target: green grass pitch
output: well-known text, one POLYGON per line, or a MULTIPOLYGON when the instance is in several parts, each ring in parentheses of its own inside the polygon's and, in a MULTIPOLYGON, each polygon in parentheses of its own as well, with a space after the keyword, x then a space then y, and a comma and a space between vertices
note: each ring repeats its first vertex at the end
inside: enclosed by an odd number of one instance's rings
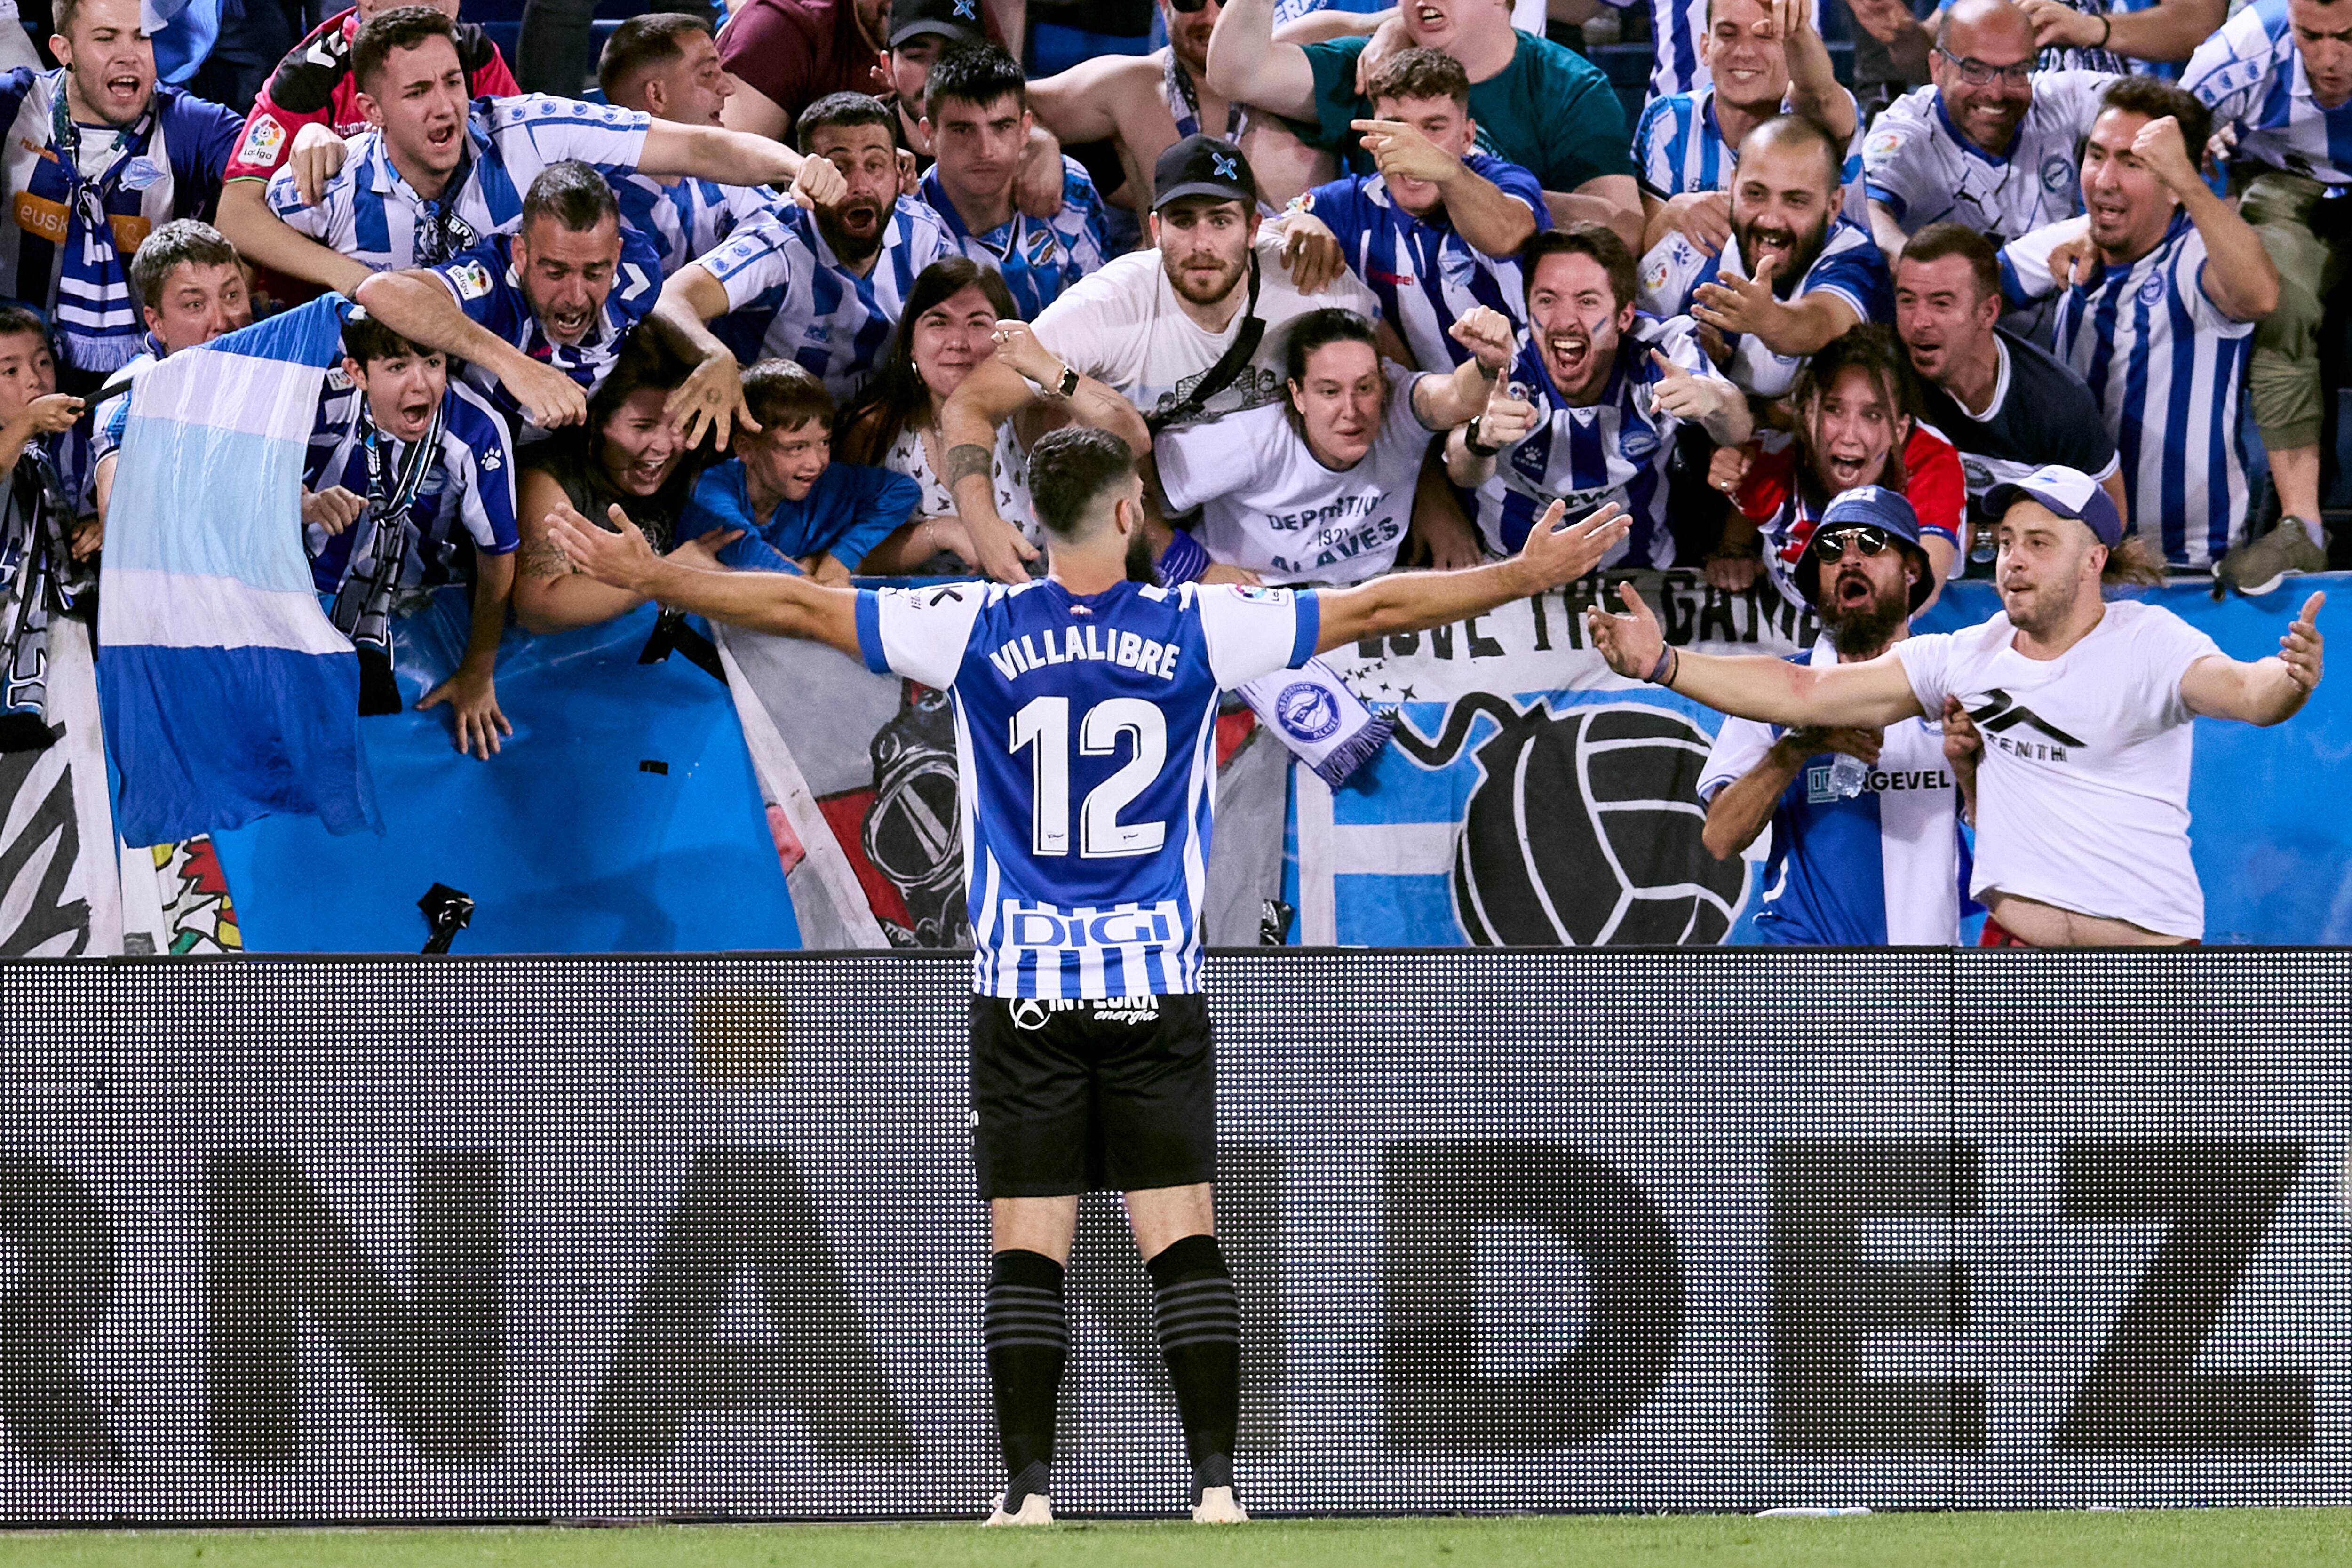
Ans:
POLYGON ((1423 1519, 1255 1522, 1230 1530, 1169 1524, 1070 1523, 1042 1530, 983 1531, 975 1526, 654 1526, 612 1530, 524 1529, 56 1533, 0 1536, 0 1560, 12 1568, 1382 1568, 1393 1564, 1528 1564, 1552 1568, 1776 1567, 1782 1564, 1891 1564, 1895 1568, 2057 1565, 2061 1568, 2236 1568, 2249 1564, 2352 1564, 2352 1510, 2218 1510, 2172 1512, 1908 1514, 1835 1519, 1755 1519, 1743 1517, 1423 1519))

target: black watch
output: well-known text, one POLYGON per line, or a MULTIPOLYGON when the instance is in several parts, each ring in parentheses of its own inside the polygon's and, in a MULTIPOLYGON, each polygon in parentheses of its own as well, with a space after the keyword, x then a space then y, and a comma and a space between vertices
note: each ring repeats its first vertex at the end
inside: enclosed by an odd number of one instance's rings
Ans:
POLYGON ((1465 426, 1465 444, 1468 453, 1480 458, 1490 458, 1499 453, 1500 446, 1485 444, 1478 438, 1482 416, 1474 416, 1465 426))

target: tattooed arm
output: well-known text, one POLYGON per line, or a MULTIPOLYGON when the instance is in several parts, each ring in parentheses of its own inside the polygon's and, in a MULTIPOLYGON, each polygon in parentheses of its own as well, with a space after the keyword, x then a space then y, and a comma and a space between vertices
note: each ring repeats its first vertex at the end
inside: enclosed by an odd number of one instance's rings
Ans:
MULTIPOLYGON (((595 625, 630 612, 646 601, 642 595, 606 585, 582 573, 554 542, 549 531, 550 514, 569 502, 562 485, 544 469, 530 468, 523 472, 518 496, 522 540, 511 598, 517 621, 528 631, 542 634, 595 625)), ((672 552, 683 563, 717 570, 716 552, 739 537, 738 531, 723 530, 702 535, 672 552)))

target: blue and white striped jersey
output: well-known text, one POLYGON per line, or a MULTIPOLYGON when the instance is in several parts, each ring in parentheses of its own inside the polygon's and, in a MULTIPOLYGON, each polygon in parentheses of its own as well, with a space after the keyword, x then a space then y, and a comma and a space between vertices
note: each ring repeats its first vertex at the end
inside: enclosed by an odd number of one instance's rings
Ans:
MULTIPOLYGON (((1893 323, 1892 287, 1884 257, 1864 227, 1841 216, 1831 221, 1820 255, 1792 288, 1776 277, 1775 292, 1784 301, 1822 291, 1843 300, 1853 308, 1858 320, 1893 323)), ((1738 236, 1728 238, 1720 253, 1710 257, 1679 231, 1670 234, 1641 259, 1637 300, 1641 311, 1664 319, 1688 314, 1697 288, 1727 272, 1744 278, 1751 274, 1740 255, 1738 236)), ((1725 374, 1739 388, 1757 396, 1776 397, 1788 394, 1803 362, 1802 357, 1777 354, 1753 334, 1727 334, 1732 360, 1725 374)))
POLYGON ((131 258, 151 228, 177 218, 210 216, 243 127, 238 115, 167 85, 156 87, 151 110, 131 127, 73 126, 66 132, 79 139, 79 154, 69 164, 58 147, 63 71, 18 68, 0 74, 0 123, 8 140, 0 150, 0 180, 10 203, 9 221, 0 221, 0 299, 15 299, 53 317, 58 363, 100 375, 119 368, 142 352, 145 326, 127 275, 131 258), (89 219, 93 207, 104 214, 104 235, 94 234, 89 219))
MULTIPOLYGON (((592 395, 610 374, 627 332, 653 309, 662 289, 659 265, 651 241, 635 230, 623 229, 621 255, 610 290, 595 324, 578 345, 553 343, 530 305, 511 259, 511 237, 501 234, 481 247, 433 269, 464 314, 492 334, 567 374, 592 395)), ((520 436, 527 427, 533 437, 545 434, 527 425, 520 405, 489 369, 467 363, 463 374, 510 422, 520 436)))
MULTIPOLYGON (((1606 0, 1621 10, 1645 4, 1650 16, 1655 58, 1646 95, 1653 101, 1669 95, 1690 93, 1710 86, 1710 75, 1698 52, 1709 27, 1706 0, 1606 0)), ((1821 0, 1811 0, 1811 23, 1818 31, 1821 21, 1821 0)))
MULTIPOLYGON (((1502 311, 1518 331, 1526 326, 1521 271, 1515 257, 1492 257, 1475 250, 1438 213, 1436 224, 1415 217, 1391 199, 1383 175, 1355 175, 1316 187, 1300 197, 1300 207, 1333 230, 1350 268, 1379 300, 1382 315, 1397 328, 1422 371, 1447 371, 1469 357, 1468 353, 1447 331, 1466 310, 1480 304, 1502 311)), ((1547 203, 1535 175, 1517 165, 1475 152, 1464 160, 1465 166, 1529 208, 1538 232, 1551 227, 1547 203)))
POLYGON ((1099 998, 1198 992, 1202 925, 1215 791, 1215 721, 1221 691, 1309 661, 1317 647, 1320 614, 1314 593, 1186 584, 1173 589, 1129 582, 1084 598, 1049 579, 1015 586, 972 583, 859 593, 856 626, 866 666, 948 691, 954 704, 961 787, 958 791, 977 993, 994 997, 1099 998))
POLYGON ((726 292, 730 312, 760 334, 758 356, 793 359, 818 375, 836 399, 846 399, 861 386, 885 350, 918 275, 933 262, 958 252, 938 214, 921 203, 902 195, 884 226, 882 248, 864 276, 838 261, 813 213, 793 204, 746 225, 722 245, 697 259, 726 292))
MULTIPOLYGON (((513 552, 519 546, 514 469, 504 423, 477 391, 452 378, 444 397, 438 458, 425 470, 406 509, 404 526, 413 530, 398 585, 404 590, 429 588, 457 580, 462 543, 490 555, 513 552)), ((313 491, 339 486, 364 498, 369 492, 365 394, 338 368, 328 373, 305 463, 303 486, 313 491)), ((317 591, 331 595, 341 586, 356 545, 362 544, 380 521, 368 515, 338 534, 305 523, 304 540, 317 591)), ((413 458, 409 447, 386 437, 383 465, 388 475, 404 474, 413 458)))
MULTIPOLYGON (((1957 942, 1970 859, 1960 828, 1958 784, 1943 752, 1941 725, 1914 717, 1885 727, 1882 752, 1855 796, 1843 798, 1830 784, 1832 753, 1812 756, 1781 796, 1763 838, 1748 852, 1767 864, 1757 934, 1770 943, 1842 946, 1952 945, 1957 942)), ((1755 768, 1785 731, 1750 719, 1726 720, 1703 768, 1697 794, 1703 803, 1755 768)), ((1833 665, 1839 657, 1827 636, 1790 662, 1833 665)))
POLYGON ((1667 469, 1681 421, 1652 407, 1653 388, 1664 375, 1650 356, 1654 349, 1690 374, 1723 379, 1700 348, 1687 317, 1661 321, 1637 317, 1633 331, 1621 340, 1608 380, 1595 404, 1579 406, 1561 400, 1533 342, 1522 348, 1510 371, 1513 389, 1535 406, 1538 422, 1528 436, 1497 454, 1495 472, 1473 497, 1475 521, 1490 551, 1516 554, 1534 523, 1553 499, 1564 500, 1570 522, 1609 501, 1620 503, 1632 518, 1631 531, 1609 552, 1602 564, 1664 567, 1674 561, 1674 541, 1666 521, 1667 469))
MULTIPOLYGON (((2208 568, 2242 537, 2248 489, 2238 437, 2241 389, 2255 325, 2225 316, 2201 288, 2208 250, 2187 214, 2177 213, 2164 237, 2148 254, 2127 267, 2108 267, 2097 281, 2058 293, 2053 349, 2096 394, 2116 440, 2131 527, 2159 545, 2168 564, 2184 570, 2208 568)), ((2036 234, 2014 241, 2001 252, 2005 289, 2013 298, 2040 299, 2059 291, 2046 266, 2055 234, 2036 234)))
POLYGON ((971 260, 1000 273, 1024 320, 1033 320, 1068 287, 1103 266, 1108 256, 1103 206, 1088 175, 1076 160, 1065 156, 1064 205, 1055 218, 1043 223, 1015 210, 1011 219, 984 234, 971 234, 940 186, 936 165, 922 177, 920 196, 939 216, 954 246, 971 260))
POLYGON ((2238 13, 2194 51, 2180 85, 2211 108, 2216 127, 2235 126, 2238 135, 2236 156, 2336 186, 2352 184, 2352 101, 2328 110, 2315 101, 2290 21, 2287 0, 2259 0, 2238 13))
POLYGON ((662 273, 666 278, 712 250, 742 226, 773 215, 786 200, 764 186, 723 185, 692 177, 666 181, 636 173, 613 183, 625 226, 647 236, 658 250, 662 273))
POLYGON ((1937 88, 1922 87, 1894 101, 1874 122, 1864 141, 1864 181, 1869 197, 1885 205, 1906 235, 1937 221, 1952 220, 1989 234, 1998 244, 2082 211, 2079 149, 2098 112, 2099 99, 2115 77, 2092 71, 2041 71, 2033 77, 2033 99, 2006 155, 1995 158, 1962 136, 1948 117, 1937 88))
MULTIPOLYGON (((1711 87, 1650 100, 1635 132, 1633 149, 1638 178, 1645 193, 1662 201, 1687 193, 1729 191, 1736 157, 1720 131, 1711 87)), ((1859 222, 1867 221, 1863 183, 1864 129, 1857 110, 1855 130, 1842 171, 1843 216, 1859 222)))
POLYGON ((468 161, 454 185, 435 202, 422 198, 394 169, 381 134, 372 131, 346 140, 351 154, 315 205, 304 205, 289 163, 272 176, 268 189, 270 208, 292 228, 379 271, 437 264, 520 226, 522 197, 550 163, 577 158, 616 183, 636 171, 651 119, 642 112, 542 95, 479 100, 467 120, 468 161))

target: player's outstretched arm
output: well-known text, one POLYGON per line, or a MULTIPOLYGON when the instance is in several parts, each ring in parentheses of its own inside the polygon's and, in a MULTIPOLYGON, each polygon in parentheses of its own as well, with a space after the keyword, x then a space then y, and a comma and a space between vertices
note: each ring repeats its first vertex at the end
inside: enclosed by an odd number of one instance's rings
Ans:
POLYGON ((1478 615, 1590 574, 1630 528, 1630 521, 1614 503, 1602 507, 1574 524, 1561 527, 1565 504, 1556 500, 1533 527, 1519 554, 1511 560, 1458 571, 1400 573, 1349 588, 1318 591, 1319 616, 1318 653, 1369 637, 1415 631, 1478 615))
POLYGON ((1769 656, 1728 657, 1699 655, 1668 647, 1656 619, 1629 583, 1618 587, 1629 614, 1615 616, 1597 607, 1586 613, 1593 644, 1618 675, 1659 684, 1725 713, 1789 727, 1868 728, 1921 715, 1923 710, 1895 652, 1866 662, 1819 668, 1794 665, 1769 656))
POLYGON ((754 630, 826 643, 854 658, 860 657, 855 621, 856 590, 821 585, 806 578, 781 573, 702 570, 657 554, 617 504, 607 510, 619 532, 600 529, 566 504, 549 515, 548 536, 576 566, 597 581, 661 603, 754 630))
POLYGON ((2324 645, 2315 620, 2326 595, 2315 592, 2282 639, 2279 655, 2247 663, 2218 656, 2209 656, 2194 662, 2181 678, 2180 689, 2184 704, 2199 715, 2267 726, 2281 723, 2299 710, 2321 679, 2324 645))

